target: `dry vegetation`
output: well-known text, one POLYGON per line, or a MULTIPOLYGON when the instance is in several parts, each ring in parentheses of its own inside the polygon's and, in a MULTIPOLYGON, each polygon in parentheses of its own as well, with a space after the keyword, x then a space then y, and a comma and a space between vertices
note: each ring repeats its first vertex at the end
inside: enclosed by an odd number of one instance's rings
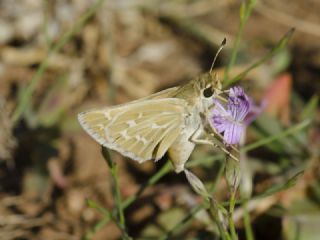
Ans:
MULTIPOLYGON (((95 7, 95 1, 59 0, 54 1, 26 0, 2 0, 0 4, 0 239, 81 239, 102 217, 101 213, 87 206, 86 200, 91 199, 108 209, 113 209, 110 175, 107 165, 101 155, 100 148, 80 127, 75 114, 86 109, 122 103, 145 96, 159 90, 183 83, 209 69, 216 49, 225 36, 228 41, 227 47, 220 55, 216 72, 223 78, 222 68, 227 64, 229 55, 239 24, 239 2, 234 0, 223 1, 201 0, 197 1, 141 0, 104 1, 95 7), (24 95, 32 83, 35 88, 29 98, 24 95), (16 111, 20 104, 22 108, 21 116, 16 111)), ((259 1, 246 26, 240 48, 238 63, 231 71, 232 77, 264 54, 292 27, 296 27, 296 32, 290 41, 288 49, 250 73, 241 83, 256 100, 260 101, 266 96, 273 99, 272 115, 287 127, 303 118, 300 114, 312 96, 320 93, 320 4, 317 0, 259 1)), ((257 239, 280 239, 283 234, 290 236, 294 223, 298 222, 308 230, 308 236, 319 236, 320 211, 319 158, 319 108, 314 110, 314 122, 302 139, 286 147, 285 154, 279 149, 256 149, 248 159, 254 182, 254 193, 260 193, 274 184, 284 182, 290 174, 307 167, 305 173, 293 188, 250 203, 254 231, 257 239), (287 214, 295 202, 303 202, 291 214, 287 214), (311 217, 300 209, 312 209, 315 214, 311 217)), ((171 172, 158 183, 147 188, 135 203, 125 210, 129 234, 134 237, 159 234, 169 230, 201 201, 188 186, 184 177, 171 172)), ((113 157, 120 166, 119 180, 123 199, 133 195, 167 160, 139 165, 114 153, 113 157)), ((200 212, 180 232, 175 239, 213 239, 205 212, 200 212)), ((92 235, 94 239, 119 239, 121 234, 116 225, 110 223, 92 235)), ((201 179, 209 181, 215 177, 217 167, 215 163, 209 163, 194 170, 201 179)), ((223 202, 228 195, 225 180, 219 180, 214 197, 223 202)), ((192 157, 196 159, 217 154, 209 148, 199 146, 192 157)), ((236 213, 240 238, 244 239, 242 213, 240 207, 236 213)), ((254 142, 260 135, 254 130, 248 134, 248 142, 254 142)))

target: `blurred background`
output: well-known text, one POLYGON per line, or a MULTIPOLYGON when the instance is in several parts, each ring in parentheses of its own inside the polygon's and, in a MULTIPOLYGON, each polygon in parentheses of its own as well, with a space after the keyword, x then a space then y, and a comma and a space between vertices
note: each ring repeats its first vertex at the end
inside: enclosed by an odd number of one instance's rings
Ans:
MULTIPOLYGON (((196 76, 209 70, 215 53, 223 38, 227 38, 227 45, 220 55, 214 71, 222 79, 240 25, 239 14, 241 1, 233 0, 216 1, 210 0, 85 0, 0 0, 0 239, 121 239, 121 233, 114 223, 100 223, 105 216, 85 203, 89 198, 110 211, 114 206, 111 190, 110 172, 101 154, 100 146, 83 131, 77 121, 77 113, 88 109, 123 103, 146 96, 160 90, 185 83, 196 76)), ((291 27, 296 29, 287 46, 279 51, 239 82, 258 105, 266 99, 268 104, 264 112, 247 131, 247 144, 281 133, 306 119, 313 121, 307 127, 291 135, 246 153, 246 166, 242 173, 247 179, 247 196, 261 195, 248 203, 255 239, 320 239, 320 171, 319 152, 320 140, 318 96, 320 92, 320 2, 316 0, 259 0, 256 4, 246 25, 240 43, 236 64, 230 71, 231 77, 243 71, 270 51, 291 27), (272 186, 285 185, 290 177, 304 170, 292 187, 267 196, 262 194, 272 186)), ((171 172, 147 188, 139 198, 125 210, 128 233, 135 239, 158 239, 180 223, 201 200, 189 187, 184 176, 171 172)), ((124 199, 132 195, 164 166, 165 160, 140 164, 113 153, 113 157, 119 167, 119 181, 121 193, 124 199)), ((189 161, 204 160, 191 169, 206 183, 215 182, 214 198, 221 202, 229 198, 225 180, 217 177, 221 161, 212 158, 221 152, 199 145, 189 161)), ((215 239, 214 230, 203 211, 190 217, 186 223, 166 239, 215 239)), ((246 239, 243 226, 243 212, 240 205, 235 211, 236 225, 240 239, 246 239)))

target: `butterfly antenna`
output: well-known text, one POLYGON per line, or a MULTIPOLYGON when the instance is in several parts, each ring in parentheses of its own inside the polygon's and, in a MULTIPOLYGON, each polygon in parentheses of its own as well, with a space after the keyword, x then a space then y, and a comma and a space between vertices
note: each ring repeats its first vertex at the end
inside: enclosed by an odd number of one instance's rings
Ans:
POLYGON ((217 51, 211 66, 209 73, 211 74, 217 58, 219 54, 226 44, 226 38, 224 38, 218 50, 217 51))

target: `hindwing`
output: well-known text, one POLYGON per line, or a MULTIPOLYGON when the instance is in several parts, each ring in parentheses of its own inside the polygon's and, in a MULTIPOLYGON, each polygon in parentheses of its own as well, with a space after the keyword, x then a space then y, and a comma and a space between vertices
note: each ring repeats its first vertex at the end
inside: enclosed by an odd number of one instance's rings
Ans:
POLYGON ((97 141, 104 146, 117 151, 124 155, 140 162, 152 159, 157 160, 161 158, 172 144, 177 138, 185 126, 185 117, 188 113, 186 100, 175 98, 161 98, 161 93, 159 100, 157 94, 154 100, 152 94, 148 99, 135 101, 130 103, 108 108, 93 110, 81 113, 78 116, 79 121, 85 130, 97 141))

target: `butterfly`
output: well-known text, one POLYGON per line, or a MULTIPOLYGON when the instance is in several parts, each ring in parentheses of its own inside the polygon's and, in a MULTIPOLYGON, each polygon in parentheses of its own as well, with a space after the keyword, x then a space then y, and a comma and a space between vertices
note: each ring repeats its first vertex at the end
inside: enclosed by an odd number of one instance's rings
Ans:
MULTIPOLYGON (((167 151, 176 172, 178 173, 184 170, 186 161, 188 160, 197 143, 203 144, 209 142, 202 138, 206 133, 205 128, 207 121, 207 112, 214 104, 214 95, 218 95, 221 91, 221 85, 214 74, 210 72, 201 75, 182 86, 174 87, 164 90, 144 98, 120 105, 82 112, 78 114, 78 119, 81 125, 88 134, 101 145, 110 149, 117 151, 123 155, 141 163, 152 159, 156 161, 162 158, 167 151)), ((225 45, 225 41, 221 44, 225 45)))

